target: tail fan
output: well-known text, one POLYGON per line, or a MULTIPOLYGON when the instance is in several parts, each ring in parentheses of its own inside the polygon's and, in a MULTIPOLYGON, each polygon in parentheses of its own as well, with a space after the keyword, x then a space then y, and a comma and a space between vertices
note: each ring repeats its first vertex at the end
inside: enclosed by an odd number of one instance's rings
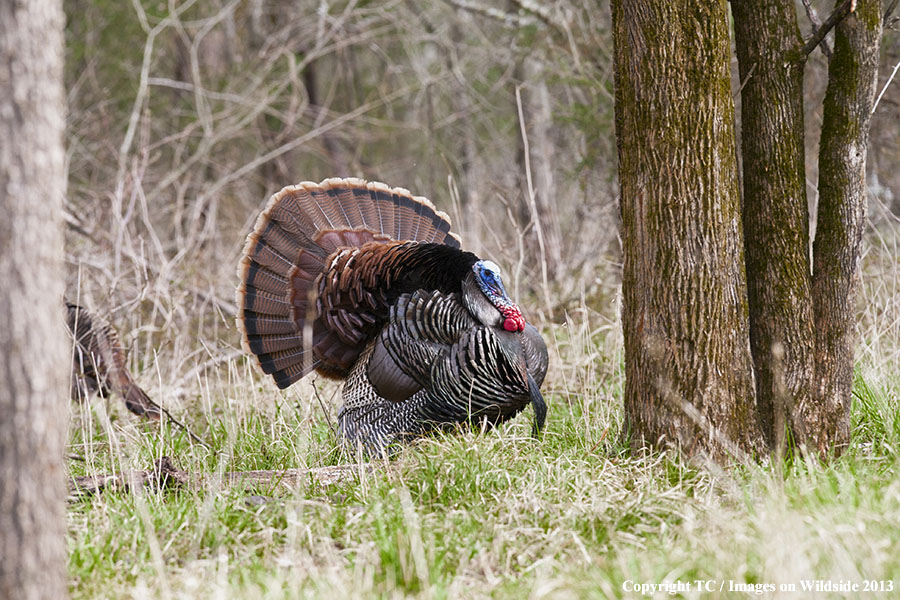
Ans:
POLYGON ((286 187, 272 196, 246 241, 238 269, 238 324, 244 349, 255 356, 263 372, 270 374, 283 389, 315 369, 325 376, 345 377, 361 352, 366 339, 373 335, 388 298, 404 291, 398 288, 412 283, 411 275, 404 276, 404 266, 417 262, 440 260, 443 252, 461 253, 459 237, 450 232, 450 217, 436 209, 426 198, 414 196, 407 190, 353 178, 331 178, 318 183, 306 182, 286 187))

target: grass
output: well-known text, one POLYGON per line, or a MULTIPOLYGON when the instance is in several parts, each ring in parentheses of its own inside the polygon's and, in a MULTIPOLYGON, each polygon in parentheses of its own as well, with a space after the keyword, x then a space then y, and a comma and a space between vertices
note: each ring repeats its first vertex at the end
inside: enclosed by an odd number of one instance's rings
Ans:
MULTIPOLYGON (((552 379, 545 385, 551 410, 542 440, 530 437, 530 412, 491 433, 471 432, 422 440, 351 480, 324 486, 312 478, 298 490, 258 487, 152 491, 138 495, 115 491, 69 504, 70 589, 74 598, 181 598, 420 597, 425 598, 630 597, 632 584, 714 580, 709 597, 730 597, 729 584, 801 584, 801 580, 890 581, 900 586, 900 513, 898 381, 861 367, 855 386, 853 447, 827 467, 797 459, 769 466, 717 471, 694 468, 667 454, 633 455, 618 444, 621 415, 621 344, 615 327, 589 328, 574 322, 545 331, 555 354, 552 379)), ((206 472, 328 465, 355 461, 341 451, 308 382, 282 393, 251 375, 243 360, 225 365, 208 376, 179 404, 191 423, 211 442, 211 450, 196 444, 177 429, 137 421, 114 401, 98 401, 75 408, 69 449, 86 460, 69 462, 72 474, 104 473, 126 468, 145 468, 156 458, 169 455, 184 470, 206 472)), ((334 419, 333 384, 316 382, 334 419)), ((684 597, 699 597, 695 587, 684 597)))
MULTIPOLYGON (((886 199, 872 204, 874 219, 863 260, 859 361, 850 451, 827 466, 798 461, 723 471, 695 468, 668 454, 635 455, 622 449, 622 340, 614 300, 620 277, 615 238, 617 204, 607 10, 578 10, 566 37, 584 44, 559 43, 558 36, 508 35, 509 24, 481 18, 440 41, 459 9, 444 3, 304 3, 266 19, 235 3, 198 3, 179 19, 159 21, 168 3, 68 2, 68 251, 70 297, 110 317, 131 349, 131 365, 148 391, 210 443, 209 449, 169 426, 139 422, 114 398, 73 407, 68 452, 73 476, 147 467, 163 455, 190 472, 311 467, 356 461, 342 452, 308 381, 281 393, 252 373, 245 359, 224 360, 237 348, 232 319, 235 268, 243 241, 265 197, 282 183, 359 171, 426 194, 468 228, 467 248, 486 253, 511 268, 513 288, 528 274, 516 198, 521 193, 520 129, 508 94, 525 51, 544 63, 554 114, 574 113, 553 123, 554 193, 551 209, 564 232, 561 286, 553 321, 567 306, 575 312, 565 324, 545 327, 553 361, 545 390, 550 410, 543 439, 530 438, 530 411, 497 431, 425 439, 357 478, 326 486, 313 479, 291 491, 263 486, 106 493, 68 505, 69 585, 73 598, 282 598, 305 597, 561 598, 635 596, 622 586, 679 581, 713 581, 712 597, 728 597, 729 583, 798 585, 804 579, 899 582, 900 488, 898 481, 900 367, 900 234, 886 199), (299 70, 320 78, 318 99, 303 93, 299 70), (189 62, 191 90, 168 87, 189 62), (585 147, 598 152, 587 169, 565 170, 584 158, 585 147), (360 95, 372 99, 372 111, 354 116, 360 95), (293 43, 315 40, 313 52, 290 52, 293 43), (570 49, 595 58, 572 67, 570 49), (156 36, 142 43, 147 16, 156 36), (599 105, 579 107, 588 96, 603 99, 599 105), (585 139, 584 131, 602 132, 600 139, 585 139), (245 172, 267 155, 275 159, 245 172)), ((331 384, 318 383, 332 422, 338 403, 331 384)))
MULTIPOLYGON (((544 388, 550 409, 543 439, 530 437, 530 411, 492 432, 470 432, 421 440, 352 479, 325 486, 312 477, 296 490, 259 486, 106 493, 69 504, 69 573, 72 598, 483 598, 561 598, 638 597, 635 585, 679 582, 692 586, 682 597, 734 597, 733 589, 794 586, 796 592, 764 592, 761 597, 892 597, 900 585, 900 387, 900 312, 896 232, 868 237, 859 310, 860 345, 852 411, 853 441, 849 451, 826 466, 791 457, 780 463, 723 470, 694 467, 666 453, 635 455, 621 446, 623 372, 621 330, 617 322, 580 304, 563 324, 545 327, 552 363, 544 388), (804 581, 875 583, 881 593, 804 591, 804 581), (712 591, 698 592, 697 580, 712 591)), ((226 317, 190 307, 195 317, 213 326, 145 328, 132 310, 131 345, 160 352, 132 352, 132 365, 149 391, 211 444, 207 449, 177 429, 137 420, 114 398, 73 407, 69 452, 85 459, 68 461, 71 474, 80 475, 147 467, 167 455, 182 469, 199 473, 344 464, 358 460, 342 451, 331 427, 340 400, 333 382, 306 380, 282 392, 254 374, 245 357, 212 364, 233 350, 234 331, 226 317), (205 360, 211 367, 188 377, 205 360)), ((615 312, 615 302, 603 300, 607 313, 615 312)))

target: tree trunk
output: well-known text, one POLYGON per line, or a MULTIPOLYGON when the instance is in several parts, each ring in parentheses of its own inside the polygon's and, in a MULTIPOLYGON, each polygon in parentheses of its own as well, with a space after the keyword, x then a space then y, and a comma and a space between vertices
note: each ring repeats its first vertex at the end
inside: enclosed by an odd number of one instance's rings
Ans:
POLYGON ((730 49, 727 4, 722 0, 711 2, 690 1, 616 0, 612 3, 616 74, 616 120, 623 227, 623 320, 626 370, 625 415, 633 446, 643 443, 676 445, 689 455, 705 455, 720 461, 736 454, 761 452, 765 445, 757 417, 751 356, 748 341, 749 321, 729 67, 730 49))
POLYGON ((874 98, 882 24, 882 4, 880 0, 859 0, 855 10, 837 26, 825 100, 819 159, 819 197, 817 227, 814 245, 814 268, 812 290, 816 326, 815 343, 816 384, 813 389, 813 402, 798 406, 795 418, 800 442, 824 455, 832 447, 838 452, 849 443, 850 410, 855 337, 854 300, 858 284, 861 239, 865 227, 867 198, 865 180, 868 133, 874 98))
POLYGON ((735 40, 741 80, 741 137, 743 180, 743 216, 750 319, 750 339, 755 369, 757 399, 763 431, 770 447, 782 451, 793 405, 809 403, 813 368, 813 333, 810 295, 809 220, 805 181, 803 109, 803 74, 805 58, 798 50, 802 45, 793 0, 733 0, 731 4, 734 17, 735 40))
POLYGON ((66 597, 64 502, 66 491, 62 461, 65 437, 68 366, 64 333, 63 290, 62 203, 65 188, 62 136, 64 127, 63 64, 63 12, 60 0, 31 1, 15 0, 0 3, 0 165, 0 299, 0 443, 0 598, 33 599, 66 597))
POLYGON ((562 236, 556 204, 554 200, 554 178, 553 105, 548 87, 545 60, 542 56, 524 56, 519 67, 520 77, 523 83, 521 91, 522 112, 524 119, 522 145, 519 154, 521 162, 519 171, 523 178, 523 205, 519 208, 525 223, 534 220, 526 238, 530 264, 541 265, 542 282, 545 286, 557 277, 557 268, 562 262, 562 236))

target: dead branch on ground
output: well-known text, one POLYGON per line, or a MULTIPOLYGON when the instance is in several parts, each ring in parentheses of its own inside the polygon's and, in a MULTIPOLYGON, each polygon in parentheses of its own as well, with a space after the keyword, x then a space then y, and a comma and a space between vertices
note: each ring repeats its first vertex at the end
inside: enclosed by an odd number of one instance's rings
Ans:
POLYGON ((200 490, 212 487, 229 487, 243 485, 282 487, 290 489, 296 488, 311 480, 323 485, 331 485, 356 477, 372 468, 371 463, 366 463, 307 468, 292 468, 280 470, 230 471, 220 475, 216 473, 192 473, 176 468, 168 456, 155 461, 151 470, 132 470, 111 474, 71 477, 69 481, 69 500, 73 501, 109 490, 123 489, 132 492, 146 488, 157 489, 180 487, 192 490, 200 490))

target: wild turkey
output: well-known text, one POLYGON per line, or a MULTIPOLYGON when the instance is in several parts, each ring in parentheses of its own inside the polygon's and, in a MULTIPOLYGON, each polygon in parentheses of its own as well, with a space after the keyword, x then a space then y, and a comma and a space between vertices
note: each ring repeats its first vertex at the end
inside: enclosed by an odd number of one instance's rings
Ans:
POLYGON ((320 184, 306 182, 284 188, 272 197, 247 239, 238 270, 238 321, 245 351, 254 354, 260 367, 283 389, 314 370, 327 377, 344 380, 339 420, 342 436, 351 444, 377 451, 393 443, 410 439, 438 428, 463 423, 495 425, 516 416, 529 402, 535 407, 535 432, 543 427, 547 409, 539 389, 548 368, 547 348, 536 328, 528 324, 504 288, 497 265, 460 249, 460 238, 450 231, 450 220, 425 198, 412 196, 407 190, 358 179, 326 179, 320 184))
POLYGON ((160 419, 160 409, 133 380, 125 365, 125 355, 114 329, 100 317, 90 313, 83 307, 67 302, 67 328, 74 341, 72 366, 71 389, 72 398, 82 401, 99 392, 106 396, 113 390, 124 399, 126 406, 132 413, 156 419, 160 419))

